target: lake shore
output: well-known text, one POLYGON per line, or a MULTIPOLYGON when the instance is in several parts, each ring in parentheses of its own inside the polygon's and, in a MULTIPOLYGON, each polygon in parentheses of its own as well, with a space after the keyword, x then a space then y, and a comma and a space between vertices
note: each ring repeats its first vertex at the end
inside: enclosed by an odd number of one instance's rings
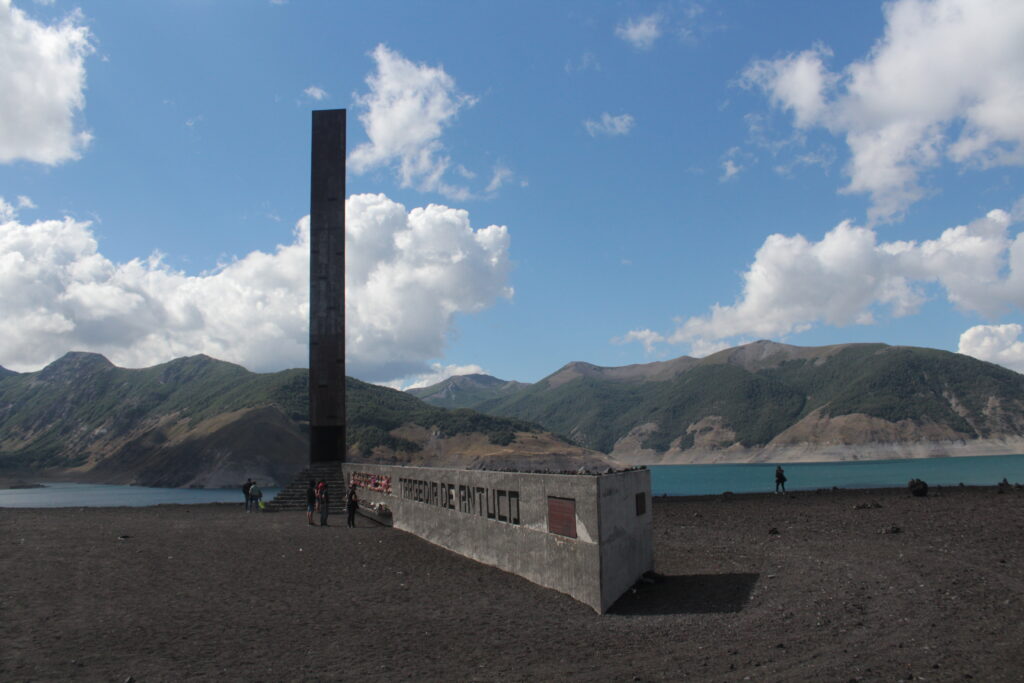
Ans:
POLYGON ((669 450, 662 453, 641 449, 633 442, 613 450, 609 455, 623 465, 676 465, 838 463, 886 460, 915 460, 937 458, 992 456, 1024 453, 1024 438, 1008 438, 946 441, 873 442, 856 444, 803 442, 745 448, 736 444, 728 448, 705 449, 669 450))
POLYGON ((357 529, 308 527, 302 513, 244 514, 240 504, 176 505, 139 508, 4 509, 0 513, 0 612, 0 679, 165 680, 199 679, 524 680, 899 680, 911 675, 929 680, 1018 680, 1024 656, 1019 644, 1024 636, 1024 491, 963 487, 917 499, 898 489, 654 499, 655 568, 665 579, 626 594, 604 617, 564 595, 443 550, 408 534, 361 520, 357 529))

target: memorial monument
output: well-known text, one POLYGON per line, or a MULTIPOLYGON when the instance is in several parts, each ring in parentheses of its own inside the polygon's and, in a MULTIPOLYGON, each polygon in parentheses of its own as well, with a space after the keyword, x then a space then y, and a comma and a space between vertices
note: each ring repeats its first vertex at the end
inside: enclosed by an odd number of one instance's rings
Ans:
POLYGON ((345 450, 345 297, 346 109, 312 111, 310 233, 309 367, 310 464, 343 462, 345 450))

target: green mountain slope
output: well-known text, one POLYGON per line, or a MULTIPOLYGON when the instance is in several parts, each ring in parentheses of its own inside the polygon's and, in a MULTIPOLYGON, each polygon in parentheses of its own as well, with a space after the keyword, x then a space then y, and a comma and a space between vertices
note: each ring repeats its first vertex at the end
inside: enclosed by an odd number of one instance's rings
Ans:
POLYGON ((528 386, 522 383, 502 380, 485 374, 470 374, 451 377, 438 384, 423 388, 408 389, 407 393, 435 406, 449 408, 464 408, 479 404, 485 401, 510 395, 528 386))
MULTIPOLYGON (((175 486, 231 486, 251 475, 266 483, 284 483, 308 462, 308 372, 302 368, 258 375, 236 365, 198 355, 143 369, 120 369, 98 354, 71 352, 36 373, 8 373, 0 377, 0 472, 40 472, 96 482, 175 486)), ((489 416, 465 409, 447 410, 428 405, 408 394, 347 378, 348 447, 350 456, 416 460, 419 464, 439 457, 449 464, 458 463, 462 450, 478 458, 565 453, 583 457, 585 452, 521 420, 489 416)))
MULTIPOLYGON (((138 370, 118 368, 98 354, 71 352, 36 373, 23 373, 0 378, 0 468, 23 470, 80 470, 86 474, 105 461, 104 470, 116 480, 138 475, 138 483, 190 484, 205 474, 183 466, 175 476, 160 476, 153 482, 151 467, 135 474, 131 463, 151 451, 200 450, 199 443, 232 420, 222 417, 226 414, 244 422, 248 413, 258 408, 270 408, 291 425, 292 442, 304 439, 299 421, 305 418, 306 373, 297 369, 259 376, 236 365, 201 356, 178 359, 165 364, 138 370), (125 475, 113 477, 117 462, 125 475)), ((221 467, 245 469, 239 459, 269 456, 267 445, 254 439, 240 441, 237 448, 218 451, 221 467)), ((276 479, 282 467, 270 467, 262 476, 276 479)), ((286 456, 283 470, 295 468, 286 456)))
POLYGON ((541 432, 541 427, 523 420, 495 417, 467 409, 445 409, 432 406, 409 394, 365 383, 353 378, 346 378, 347 445, 366 455, 378 446, 413 452, 421 450, 418 444, 390 435, 391 431, 409 423, 431 428, 445 437, 471 433, 485 434, 490 442, 499 445, 508 445, 514 440, 516 432, 541 432))
POLYGON ((855 344, 824 347, 797 347, 767 342, 757 342, 718 353, 698 361, 686 359, 667 380, 634 370, 632 379, 612 370, 574 363, 510 396, 482 401, 472 407, 484 412, 531 420, 591 448, 619 455, 623 449, 660 453, 772 447, 781 444, 866 444, 878 442, 969 441, 1024 438, 1024 375, 962 355, 931 349, 887 346, 883 344, 855 344))

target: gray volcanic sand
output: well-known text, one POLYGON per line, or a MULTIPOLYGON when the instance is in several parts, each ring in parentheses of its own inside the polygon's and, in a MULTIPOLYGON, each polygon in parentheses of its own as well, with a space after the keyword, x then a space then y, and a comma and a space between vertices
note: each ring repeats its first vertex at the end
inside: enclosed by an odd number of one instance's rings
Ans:
POLYGON ((430 545, 416 537, 360 519, 360 528, 306 526, 303 512, 244 515, 239 504, 106 509, 0 510, 0 680, 255 680, 815 680, 1022 680, 1024 668, 1024 492, 950 488, 922 500, 900 491, 852 491, 658 500, 653 505, 656 568, 666 579, 629 593, 604 617, 568 597, 430 545))

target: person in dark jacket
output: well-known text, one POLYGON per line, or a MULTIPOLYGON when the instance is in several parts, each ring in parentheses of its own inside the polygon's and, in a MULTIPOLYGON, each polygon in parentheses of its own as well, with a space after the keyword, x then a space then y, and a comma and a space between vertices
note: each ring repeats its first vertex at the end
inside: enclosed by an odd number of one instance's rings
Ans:
POLYGON ((784 473, 784 469, 780 465, 776 467, 775 474, 775 491, 777 495, 780 491, 780 486, 782 492, 785 493, 785 483, 787 479, 784 473))
POLYGON ((317 501, 316 486, 316 482, 311 478, 306 493, 306 511, 307 521, 309 525, 315 525, 313 519, 313 515, 316 508, 317 501))
POLYGON ((249 489, 250 511, 253 512, 260 512, 263 494, 257 483, 254 481, 249 489))
POLYGON ((251 505, 250 491, 253 485, 253 481, 250 477, 246 482, 246 483, 242 485, 242 489, 244 497, 245 503, 245 511, 249 513, 251 505))
POLYGON ((329 488, 326 481, 322 481, 316 486, 319 493, 318 499, 320 515, 320 526, 328 526, 327 522, 329 511, 329 488))
POLYGON ((347 526, 353 529, 356 525, 355 522, 355 516, 358 509, 358 498, 356 492, 356 486, 351 486, 348 493, 348 498, 346 506, 347 516, 347 526))

